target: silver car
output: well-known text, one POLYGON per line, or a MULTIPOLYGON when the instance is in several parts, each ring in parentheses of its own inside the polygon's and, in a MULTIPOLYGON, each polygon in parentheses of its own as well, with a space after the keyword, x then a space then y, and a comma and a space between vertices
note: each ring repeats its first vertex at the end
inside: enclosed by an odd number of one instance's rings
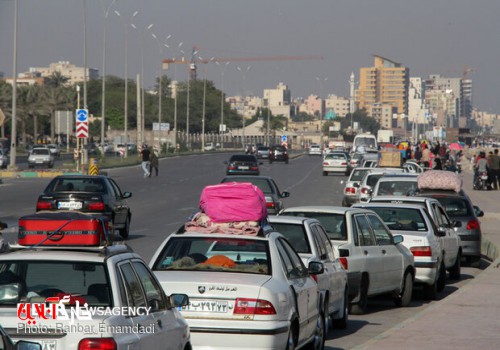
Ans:
POLYGON ((5 169, 7 168, 8 164, 8 158, 6 154, 3 149, 0 148, 0 168, 5 169))
POLYGON ((53 168, 55 161, 55 157, 48 147, 36 147, 31 150, 28 157, 28 167, 33 168, 37 166, 45 166, 49 168, 53 168))
MULTIPOLYGON (((348 179, 345 183, 344 192, 344 196, 342 202, 342 206, 348 207, 354 204, 359 202, 359 194, 360 184, 363 178, 366 174, 371 172, 375 170, 374 168, 369 168, 356 167, 352 171, 348 179)), ((342 179, 341 184, 344 184, 344 181, 342 179)))

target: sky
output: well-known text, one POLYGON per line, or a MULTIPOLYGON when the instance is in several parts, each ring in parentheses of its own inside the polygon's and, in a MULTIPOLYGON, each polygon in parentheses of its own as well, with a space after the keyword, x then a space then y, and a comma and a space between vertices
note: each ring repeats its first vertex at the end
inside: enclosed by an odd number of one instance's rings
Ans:
MULTIPOLYGON (((184 56, 190 60, 192 47, 198 47, 197 58, 249 58, 245 61, 218 65, 211 63, 198 68, 198 77, 211 80, 228 95, 262 95, 264 89, 275 88, 281 81, 289 87, 293 98, 314 94, 323 97, 332 94, 348 97, 351 71, 359 79, 359 68, 373 66, 373 55, 380 55, 410 68, 410 76, 427 77, 430 73, 449 77, 461 77, 464 67, 472 69, 468 76, 473 81, 473 105, 481 111, 500 114, 500 41, 500 0, 169 0, 117 0, 112 5, 105 20, 105 10, 113 0, 18 0, 18 47, 17 72, 25 72, 31 67, 47 67, 51 62, 68 61, 78 66, 84 66, 84 28, 87 28, 87 65, 102 72, 104 27, 106 27, 106 74, 125 77, 125 38, 128 43, 128 78, 133 79, 144 69, 145 87, 152 87, 161 68, 161 59, 184 56), (322 56, 321 60, 251 60, 271 56, 322 56), (83 20, 85 2, 87 10, 86 27, 83 20), (151 36, 152 32, 158 37, 158 42, 151 36)), ((0 72, 10 77, 13 71, 14 0, 0 0, 0 72)), ((177 64, 162 72, 172 78, 183 81, 187 79, 187 65, 177 64)))

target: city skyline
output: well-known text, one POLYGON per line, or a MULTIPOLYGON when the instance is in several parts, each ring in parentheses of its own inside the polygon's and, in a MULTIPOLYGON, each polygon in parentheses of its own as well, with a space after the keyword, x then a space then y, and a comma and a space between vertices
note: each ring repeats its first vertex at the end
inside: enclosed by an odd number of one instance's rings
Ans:
MULTIPOLYGON (((290 0, 263 1, 193 0, 165 3, 160 0, 150 0, 146 3, 119 0, 113 4, 107 20, 106 73, 124 78, 124 23, 128 29, 128 78, 134 80, 144 63, 145 88, 152 87, 160 66, 160 60, 183 56, 189 61, 193 45, 199 47, 196 57, 213 58, 323 55, 324 60, 308 61, 231 62, 224 68, 211 63, 206 66, 207 78, 211 80, 228 95, 262 95, 264 89, 274 88, 280 81, 289 86, 294 98, 318 95, 323 98, 330 94, 349 96, 349 77, 353 71, 358 82, 360 68, 372 66, 373 55, 380 55, 400 63, 410 69, 410 76, 426 77, 430 74, 439 74, 446 77, 461 77, 464 67, 475 68, 468 76, 473 82, 473 104, 477 109, 500 114, 500 101, 497 97, 500 81, 496 63, 499 49, 493 44, 500 33, 500 25, 496 24, 495 15, 500 12, 500 3, 490 0, 483 0, 480 7, 467 0, 421 1, 417 3, 408 1, 379 0, 368 3, 362 0, 340 1, 317 0, 313 2, 290 0), (163 47, 161 56, 159 48, 165 41, 170 47, 163 47), (152 32, 158 37, 158 43, 152 36, 152 32), (132 18, 134 11, 139 11, 138 15, 132 18), (144 49, 144 62, 140 53, 144 49)), ((18 41, 18 72, 26 71, 31 67, 44 66, 63 60, 83 67, 83 0, 47 0, 42 3, 31 0, 19 0, 18 41)), ((109 6, 113 1, 87 1, 87 25, 88 67, 98 69, 102 74, 102 41, 104 25, 104 5, 109 6)), ((0 69, 6 77, 12 76, 13 0, 0 0, 0 69)), ((165 72, 170 78, 182 81, 187 79, 187 65, 173 65, 165 72)))

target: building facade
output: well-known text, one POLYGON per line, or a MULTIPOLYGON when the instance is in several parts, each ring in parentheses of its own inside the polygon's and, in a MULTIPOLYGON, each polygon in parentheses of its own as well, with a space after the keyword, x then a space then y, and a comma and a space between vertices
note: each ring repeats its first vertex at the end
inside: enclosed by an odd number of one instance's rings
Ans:
MULTIPOLYGON (((24 74, 34 74, 39 73, 42 78, 50 77, 54 72, 59 72, 64 76, 68 78, 67 85, 73 85, 77 83, 83 82, 85 77, 85 67, 78 67, 68 61, 60 61, 58 62, 49 64, 49 67, 31 67, 27 73, 21 73, 24 74)), ((99 69, 87 68, 87 74, 88 80, 97 79, 99 78, 99 69)))
POLYGON ((325 108, 326 112, 333 110, 334 113, 339 117, 345 117, 350 111, 350 102, 349 98, 338 96, 337 96, 333 94, 328 96, 325 100, 325 108))
POLYGON ((265 89, 263 95, 263 107, 270 109, 273 115, 282 115, 288 118, 292 117, 291 116, 291 93, 287 85, 280 82, 276 88, 277 89, 265 89))

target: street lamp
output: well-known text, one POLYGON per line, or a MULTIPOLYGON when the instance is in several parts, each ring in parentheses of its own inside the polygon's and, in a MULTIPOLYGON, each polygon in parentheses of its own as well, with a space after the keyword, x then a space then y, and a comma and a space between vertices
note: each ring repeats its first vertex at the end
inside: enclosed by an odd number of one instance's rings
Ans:
MULTIPOLYGON (((205 128, 206 108, 206 84, 207 80, 206 75, 207 75, 206 71, 206 67, 205 65, 203 70, 204 74, 204 78, 203 93, 203 97, 202 118, 202 137, 201 135, 202 149, 201 147, 202 152, 205 152, 205 128)), ((215 58, 213 56, 209 61, 204 63, 212 62, 215 58)), ((202 57, 199 57, 200 61, 204 61, 202 57)))
POLYGON ((9 166, 12 170, 16 170, 17 128, 16 107, 17 109, 17 33, 18 11, 18 0, 15 0, 14 13, 14 27, 13 50, 13 78, 12 109, 11 132, 10 162, 9 166))
POLYGON ((104 9, 104 22, 103 45, 103 56, 102 79, 102 90, 101 113, 101 141, 102 153, 105 157, 104 143, 105 135, 105 96, 106 82, 105 84, 106 76, 105 70, 106 68, 106 39, 107 23, 107 19, 109 15, 109 12, 112 6, 117 0, 113 0, 108 7, 104 7, 104 3, 105 2, 101 1, 103 5, 104 9))
POLYGON ((229 61, 224 64, 225 65, 221 65, 218 63, 220 62, 215 62, 218 66, 220 65, 221 69, 221 123, 219 128, 219 132, 221 136, 221 149, 224 149, 223 142, 223 134, 225 130, 224 125, 224 91, 223 93, 224 85, 224 71, 230 62, 229 61))
POLYGON ((243 102, 242 123, 242 147, 244 151, 245 149, 245 126, 246 122, 245 115, 245 103, 246 99, 245 94, 245 85, 246 75, 251 68, 251 66, 247 66, 245 70, 242 70, 238 65, 237 70, 243 73, 243 77, 242 96, 243 102))
MULTIPOLYGON (((123 19, 124 26, 125 38, 125 89, 124 100, 125 98, 124 105, 124 139, 125 137, 124 157, 127 158, 128 156, 128 31, 129 21, 125 22, 123 19)), ((140 12, 136 11, 131 15, 130 19, 136 17, 140 12)), ((118 17, 123 18, 119 12, 115 10, 114 12, 118 17)))

